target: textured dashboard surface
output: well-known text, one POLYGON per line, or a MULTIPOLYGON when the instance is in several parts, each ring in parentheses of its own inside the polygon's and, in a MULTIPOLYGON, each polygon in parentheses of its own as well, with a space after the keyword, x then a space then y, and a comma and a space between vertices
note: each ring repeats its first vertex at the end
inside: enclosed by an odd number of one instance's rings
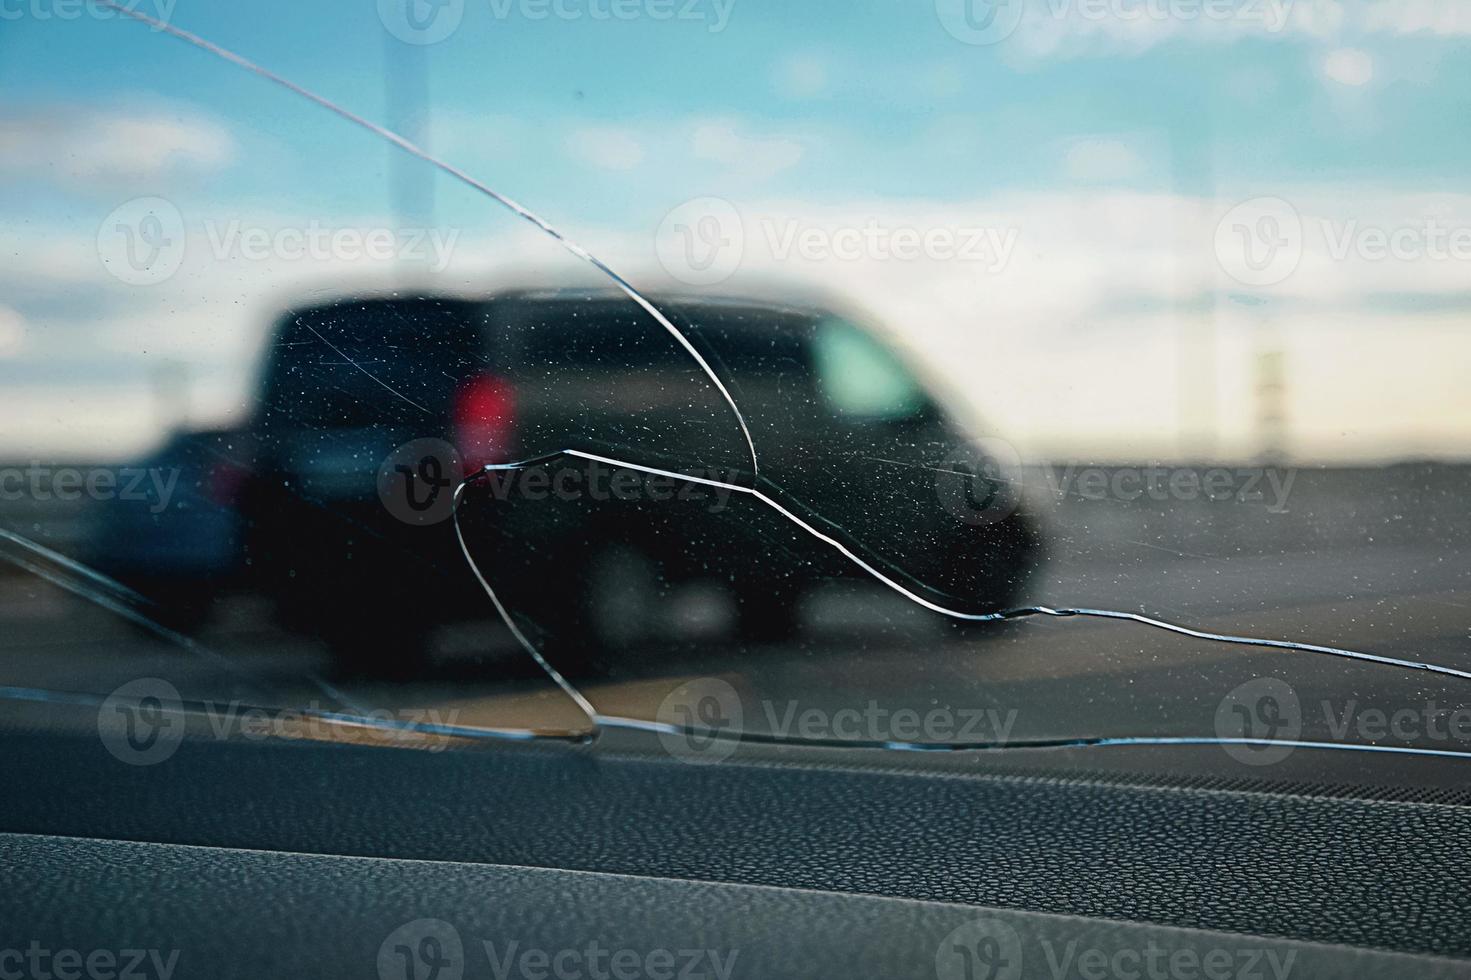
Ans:
POLYGON ((0 831, 292 852, 525 866, 830 891, 1093 917, 1436 954, 1471 956, 1471 809, 1448 805, 1146 787, 993 776, 908 775, 782 762, 699 766, 590 748, 501 745, 489 750, 437 753, 323 744, 186 740, 165 764, 143 767, 121 765, 92 737, 6 735, 7 792, 0 794, 0 831))
POLYGON ((100 950, 140 964, 134 975, 175 978, 292 976, 454 980, 466 978, 761 978, 987 978, 1129 976, 1248 976, 1281 980, 1359 976, 1435 978, 1466 976, 1467 964, 1440 959, 1167 928, 830 893, 521 868, 0 835, 0 863, 30 885, 25 896, 12 889, 0 895, 0 915, 9 937, 24 938, 46 972, 64 949, 91 956, 100 950))

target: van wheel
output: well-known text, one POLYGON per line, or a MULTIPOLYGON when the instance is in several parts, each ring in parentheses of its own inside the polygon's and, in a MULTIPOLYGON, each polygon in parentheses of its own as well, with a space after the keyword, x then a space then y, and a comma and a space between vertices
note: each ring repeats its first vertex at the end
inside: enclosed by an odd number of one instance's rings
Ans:
POLYGON ((334 622, 323 627, 322 638, 327 644, 335 676, 339 677, 402 681, 422 679, 431 665, 428 629, 421 623, 402 617, 364 615, 354 620, 334 622))
POLYGON ((738 625, 740 638, 744 643, 771 644, 791 641, 799 635, 801 628, 800 608, 802 596, 800 589, 768 583, 761 587, 749 590, 739 596, 738 625))
POLYGON ((639 655, 640 650, 659 639, 659 628, 661 584, 655 563, 644 553, 627 545, 610 545, 596 551, 583 565, 573 587, 576 593, 565 597, 570 606, 569 622, 557 624, 545 633, 545 653, 550 664, 570 680, 589 673, 607 673, 608 665, 617 666, 623 658, 639 655))

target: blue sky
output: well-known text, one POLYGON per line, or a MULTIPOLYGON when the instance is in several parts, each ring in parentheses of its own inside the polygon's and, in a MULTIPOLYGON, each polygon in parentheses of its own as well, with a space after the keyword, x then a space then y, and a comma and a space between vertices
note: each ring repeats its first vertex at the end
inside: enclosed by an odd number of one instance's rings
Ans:
MULTIPOLYGON (((571 16, 535 19, 536 0, 448 0, 459 26, 436 44, 408 45, 391 34, 375 0, 231 4, 139 0, 137 8, 216 41, 372 119, 406 125, 386 80, 420 67, 428 88, 426 140, 434 150, 635 268, 657 268, 654 229, 681 202, 710 195, 735 203, 753 240, 760 221, 799 221, 829 229, 863 221, 919 227, 968 222, 1019 231, 1018 259, 1001 277, 948 266, 747 262, 858 296, 966 386, 954 365, 1001 358, 1000 396, 974 395, 980 406, 1047 451, 1179 452, 1179 421, 1137 389, 1175 360, 1171 324, 1121 316, 1119 310, 1213 316, 1220 443, 1236 453, 1252 450, 1241 392, 1249 343, 1209 298, 1243 286, 1180 263, 1187 239, 1242 199, 1286 197, 1308 221, 1405 226, 1435 219, 1471 225, 1464 162, 1471 147, 1471 10, 1457 0, 1243 0, 1229 16, 1201 16, 1201 0, 1031 0, 1013 34, 990 44, 967 44, 946 27, 955 0, 673 1, 670 20, 653 15, 663 0, 627 0, 628 19, 599 16, 614 0, 560 0, 571 16), (1130 391, 1098 390, 1098 356, 1134 344, 1118 369, 1138 371, 1130 391), (1060 345, 1076 353, 1076 365, 1056 362, 1060 345), (1050 397, 1026 401, 1045 378, 1050 397)), ((194 220, 201 213, 278 225, 309 218, 368 224, 390 213, 391 150, 313 107, 144 25, 76 13, 66 0, 0 0, 0 196, 11 252, 40 270, 12 274, 0 320, 25 336, 0 363, 0 378, 73 389, 111 384, 137 394, 159 353, 197 363, 206 415, 240 409, 240 356, 261 334, 229 309, 251 309, 287 275, 277 266, 243 273, 187 264, 169 283, 129 292, 98 270, 59 272, 115 206, 141 195, 164 195, 194 220), (192 306, 218 318, 214 334, 177 323, 192 306), (175 328, 141 340, 125 326, 164 316, 175 328)), ((1313 262, 1312 247, 1301 271, 1263 292, 1288 345, 1312 352, 1335 330, 1355 356, 1316 376, 1304 365, 1297 409, 1307 456, 1373 455, 1417 426, 1410 409, 1383 425, 1384 405, 1365 412, 1360 443, 1334 442, 1349 400, 1351 362, 1395 357, 1393 391, 1441 393, 1448 381, 1381 347, 1387 328, 1461 356, 1453 320, 1465 312, 1464 264, 1313 262)), ((511 220, 415 164, 408 178, 436 182, 438 207, 414 220, 454 226, 488 258, 528 250, 511 220)), ((1425 440, 1424 451, 1471 451, 1471 407, 1458 402, 1425 440)), ((23 445, 74 435, 71 421, 32 414, 23 445)), ((140 406, 117 425, 141 442, 150 413, 140 406)))
MULTIPOLYGON (((406 53, 426 60, 432 108, 446 130, 430 138, 472 167, 484 162, 512 190, 568 217, 617 218, 618 206, 650 191, 635 172, 599 185, 624 192, 618 198, 580 192, 591 168, 571 154, 545 150, 578 123, 652 131, 683 119, 718 115, 807 144, 802 160, 766 185, 775 193, 955 197, 1013 187, 1046 187, 1068 179, 1059 150, 1080 136, 1117 134, 1145 145, 1145 166, 1113 183, 1174 190, 1205 179, 1188 161, 1178 172, 1161 158, 1165 142, 1186 161, 1212 159, 1215 180, 1242 185, 1312 177, 1458 189, 1471 132, 1459 125, 1471 100, 1471 62, 1464 33, 1282 30, 1276 33, 1207 26, 1139 50, 1088 36, 1093 22, 1074 12, 1081 49, 1077 54, 1030 55, 1017 38, 992 46, 963 45, 943 29, 932 3, 889 0, 789 3, 730 0, 728 25, 714 33, 715 0, 700 0, 689 20, 528 19, 525 15, 496 16, 492 0, 467 0, 461 25, 449 38, 406 53), (1370 92, 1323 84, 1321 61, 1344 42, 1370 47, 1377 76, 1370 92), (476 151, 465 119, 509 115, 528 124, 524 144, 493 155, 476 151)), ((258 82, 133 23, 27 17, 4 23, 0 77, 11 103, 120 103, 152 97, 196 105, 228 120, 258 120, 287 101, 258 82)), ((376 119, 389 118, 384 71, 391 44, 373 2, 203 4, 178 0, 170 22, 222 43, 376 119)), ((313 113, 287 112, 293 143, 333 127, 313 113)), ((340 176, 355 193, 380 193, 368 168, 340 176)), ((279 178, 241 161, 265 186, 280 192, 279 178)), ((44 0, 9 0, 14 11, 47 6, 44 0)), ((1116 0, 1120 8, 1162 0, 1116 0)), ((1145 22, 1133 33, 1168 31, 1145 22)), ((1041 11, 1068 0, 1037 0, 1041 11)), ((142 12, 165 9, 143 0, 142 12)), ((597 10, 598 0, 572 9, 597 10)))

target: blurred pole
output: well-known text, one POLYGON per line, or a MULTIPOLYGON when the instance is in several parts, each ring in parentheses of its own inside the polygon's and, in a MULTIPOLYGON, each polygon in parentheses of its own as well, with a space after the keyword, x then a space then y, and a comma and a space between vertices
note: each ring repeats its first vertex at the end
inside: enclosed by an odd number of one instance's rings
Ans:
POLYGON ((1255 397, 1255 420, 1259 454, 1264 463, 1281 463, 1287 459, 1287 375, 1285 354, 1273 322, 1263 317, 1253 332, 1253 385, 1255 397))
MULTIPOLYGON (((427 46, 405 43, 385 30, 384 84, 388 127, 426 150, 431 150, 430 123, 431 118, 427 46)), ((434 227, 435 197, 433 170, 401 150, 388 146, 388 173, 390 205, 399 229, 428 229, 434 227)), ((402 271, 412 280, 418 270, 406 268, 402 271)), ((415 0, 401 0, 409 4, 415 0)))
POLYGON ((150 376, 155 418, 158 430, 163 434, 188 429, 190 417, 190 375, 188 363, 168 357, 155 363, 150 376))
POLYGON ((1177 229, 1175 256, 1176 281, 1175 300, 1177 367, 1176 382, 1179 456, 1186 459, 1212 460, 1218 451, 1216 327, 1219 301, 1215 289, 1195 289, 1215 279, 1216 264, 1211 240, 1200 235, 1200 210, 1215 197, 1213 104, 1203 83, 1198 79, 1182 96, 1181 108, 1170 127, 1174 189, 1178 202, 1201 202, 1201 208, 1180 207, 1176 219, 1184 224, 1177 229))

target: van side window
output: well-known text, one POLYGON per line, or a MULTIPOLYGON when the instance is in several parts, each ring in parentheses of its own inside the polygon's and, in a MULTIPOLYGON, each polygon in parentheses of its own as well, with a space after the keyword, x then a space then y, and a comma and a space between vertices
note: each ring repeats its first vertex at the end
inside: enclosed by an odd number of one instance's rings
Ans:
POLYGON ((920 384, 898 358, 869 333, 839 317, 829 317, 818 324, 813 337, 813 355, 820 388, 829 407, 835 414, 862 420, 895 420, 911 418, 925 413, 930 406, 920 384))

